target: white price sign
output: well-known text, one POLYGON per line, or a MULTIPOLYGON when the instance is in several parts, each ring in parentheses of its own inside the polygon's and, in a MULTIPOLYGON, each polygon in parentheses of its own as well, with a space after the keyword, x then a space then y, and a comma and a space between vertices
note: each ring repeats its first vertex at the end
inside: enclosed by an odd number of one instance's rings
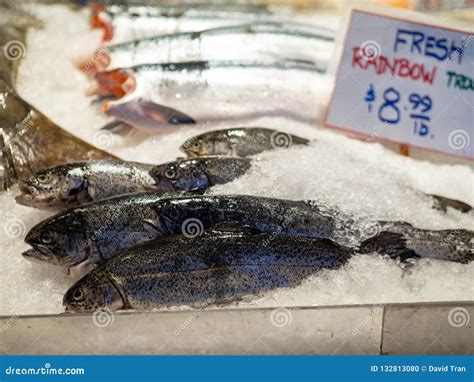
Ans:
POLYGON ((474 159, 474 34, 467 32, 354 9, 352 11, 338 68, 333 93, 324 120, 326 126, 345 130, 367 137, 413 146, 469 159, 474 159))

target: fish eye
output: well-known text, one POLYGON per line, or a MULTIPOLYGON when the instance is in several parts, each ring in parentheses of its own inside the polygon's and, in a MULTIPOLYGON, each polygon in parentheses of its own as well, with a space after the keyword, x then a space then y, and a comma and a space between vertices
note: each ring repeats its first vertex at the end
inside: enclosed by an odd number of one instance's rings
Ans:
POLYGON ((52 242, 53 238, 52 239, 52 234, 48 232, 45 232, 41 237, 41 241, 45 244, 50 244, 52 242))
POLYGON ((78 302, 84 300, 85 297, 83 292, 82 289, 83 288, 79 288, 75 290, 72 297, 73 297, 74 300, 78 302))
POLYGON ((48 182, 49 181, 49 177, 45 174, 42 174, 37 176, 37 179, 39 183, 44 184, 48 182))
POLYGON ((170 167, 171 168, 166 169, 165 174, 164 172, 165 177, 169 179, 173 179, 175 178, 177 174, 174 168, 170 167))

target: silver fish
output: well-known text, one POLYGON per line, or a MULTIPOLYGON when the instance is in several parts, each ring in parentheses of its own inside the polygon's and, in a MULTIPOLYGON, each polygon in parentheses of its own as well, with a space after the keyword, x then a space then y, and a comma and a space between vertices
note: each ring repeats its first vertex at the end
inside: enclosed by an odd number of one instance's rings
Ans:
POLYGON ((148 38, 126 43, 111 46, 105 45, 95 52, 93 56, 81 65, 82 69, 90 75, 103 71, 145 64, 221 60, 274 60, 285 59, 311 62, 325 70, 332 54, 334 36, 330 33, 316 29, 312 26, 297 24, 265 23, 255 23, 257 24, 218 28, 197 32, 178 33, 148 38))
POLYGON ((94 269, 70 288, 64 296, 63 303, 67 312, 89 312, 106 308, 113 310, 124 309, 134 309, 145 310, 174 305, 193 305, 204 302, 208 304, 222 303, 281 287, 293 287, 309 276, 323 269, 336 269, 342 266, 352 255, 351 251, 327 240, 318 240, 282 237, 269 234, 225 233, 208 232, 194 238, 188 238, 181 236, 151 241, 125 251, 94 269))
MULTIPOLYGON (((137 6, 123 10, 117 9, 111 11, 106 8, 96 8, 92 14, 91 25, 104 30, 103 41, 115 44, 166 34, 198 31, 220 27, 231 26, 261 22, 292 22, 292 16, 285 16, 260 12, 232 9, 205 9, 201 8, 179 9, 156 7, 137 6)), ((328 33, 334 33, 330 29, 314 26, 328 33)), ((312 24, 312 19, 309 17, 303 21, 312 24)))
POLYGON ((312 64, 288 61, 259 62, 239 61, 210 61, 173 64, 142 65, 130 68, 98 73, 96 79, 98 84, 97 93, 101 96, 114 95, 121 98, 104 104, 104 111, 110 116, 152 134, 165 126, 201 123, 207 123, 211 121, 242 122, 265 116, 290 118, 313 125, 316 119, 315 108, 324 79, 321 71, 312 64), (199 108, 195 105, 199 99, 199 108))

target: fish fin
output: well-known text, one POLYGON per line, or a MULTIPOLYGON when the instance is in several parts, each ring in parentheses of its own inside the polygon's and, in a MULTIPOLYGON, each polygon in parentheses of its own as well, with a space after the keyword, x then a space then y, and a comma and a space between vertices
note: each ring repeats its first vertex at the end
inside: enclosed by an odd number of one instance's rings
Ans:
POLYGON ((381 254, 385 254, 389 256, 393 259, 399 258, 403 262, 411 258, 417 258, 419 257, 414 250, 407 247, 406 238, 401 234, 387 231, 383 231, 375 236, 362 242, 360 246, 361 253, 366 253, 375 252, 381 254))
POLYGON ((117 120, 109 123, 102 127, 100 130, 106 130, 118 135, 125 136, 129 134, 133 129, 133 126, 126 123, 122 121, 117 120))
POLYGON ((184 124, 195 124, 196 122, 193 118, 175 109, 150 102, 146 101, 141 101, 140 105, 144 113, 150 118, 154 120, 162 122, 166 122, 177 125, 184 124))
POLYGON ((78 278, 83 276, 88 273, 93 269, 94 265, 94 264, 89 258, 79 263, 72 266, 68 268, 68 273, 71 277, 78 278))
POLYGON ((446 212, 448 207, 450 207, 457 210, 463 212, 461 213, 466 213, 472 210, 472 206, 468 204, 458 200, 445 197, 433 194, 428 195, 431 196, 434 200, 434 204, 433 208, 446 212))
POLYGON ((143 225, 145 229, 148 233, 154 237, 161 236, 163 235, 163 232, 161 224, 159 220, 156 220, 147 219, 143 220, 143 225))

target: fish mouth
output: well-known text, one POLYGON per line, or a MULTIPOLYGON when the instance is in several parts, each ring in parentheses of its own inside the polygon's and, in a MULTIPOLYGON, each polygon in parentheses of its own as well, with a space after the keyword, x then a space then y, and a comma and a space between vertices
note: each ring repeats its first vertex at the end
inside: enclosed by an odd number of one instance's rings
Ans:
POLYGON ((62 202, 51 200, 40 200, 36 199, 34 195, 30 192, 26 191, 26 192, 19 195, 15 196, 16 203, 23 206, 36 208, 44 210, 49 210, 52 212, 56 212, 65 208, 62 202))
POLYGON ((51 263, 56 263, 54 260, 54 253, 47 247, 43 245, 37 244, 39 245, 32 245, 33 248, 27 250, 22 253, 23 257, 28 260, 35 263, 41 263, 41 264, 46 262, 51 263))
MULTIPOLYGON (((96 88, 92 92, 100 97, 109 96, 115 96, 117 100, 135 91, 137 83, 133 75, 130 71, 122 69, 115 69, 110 71, 97 73, 95 76, 96 84, 96 88)), ((104 103, 104 110, 108 109, 108 104, 104 103)))

